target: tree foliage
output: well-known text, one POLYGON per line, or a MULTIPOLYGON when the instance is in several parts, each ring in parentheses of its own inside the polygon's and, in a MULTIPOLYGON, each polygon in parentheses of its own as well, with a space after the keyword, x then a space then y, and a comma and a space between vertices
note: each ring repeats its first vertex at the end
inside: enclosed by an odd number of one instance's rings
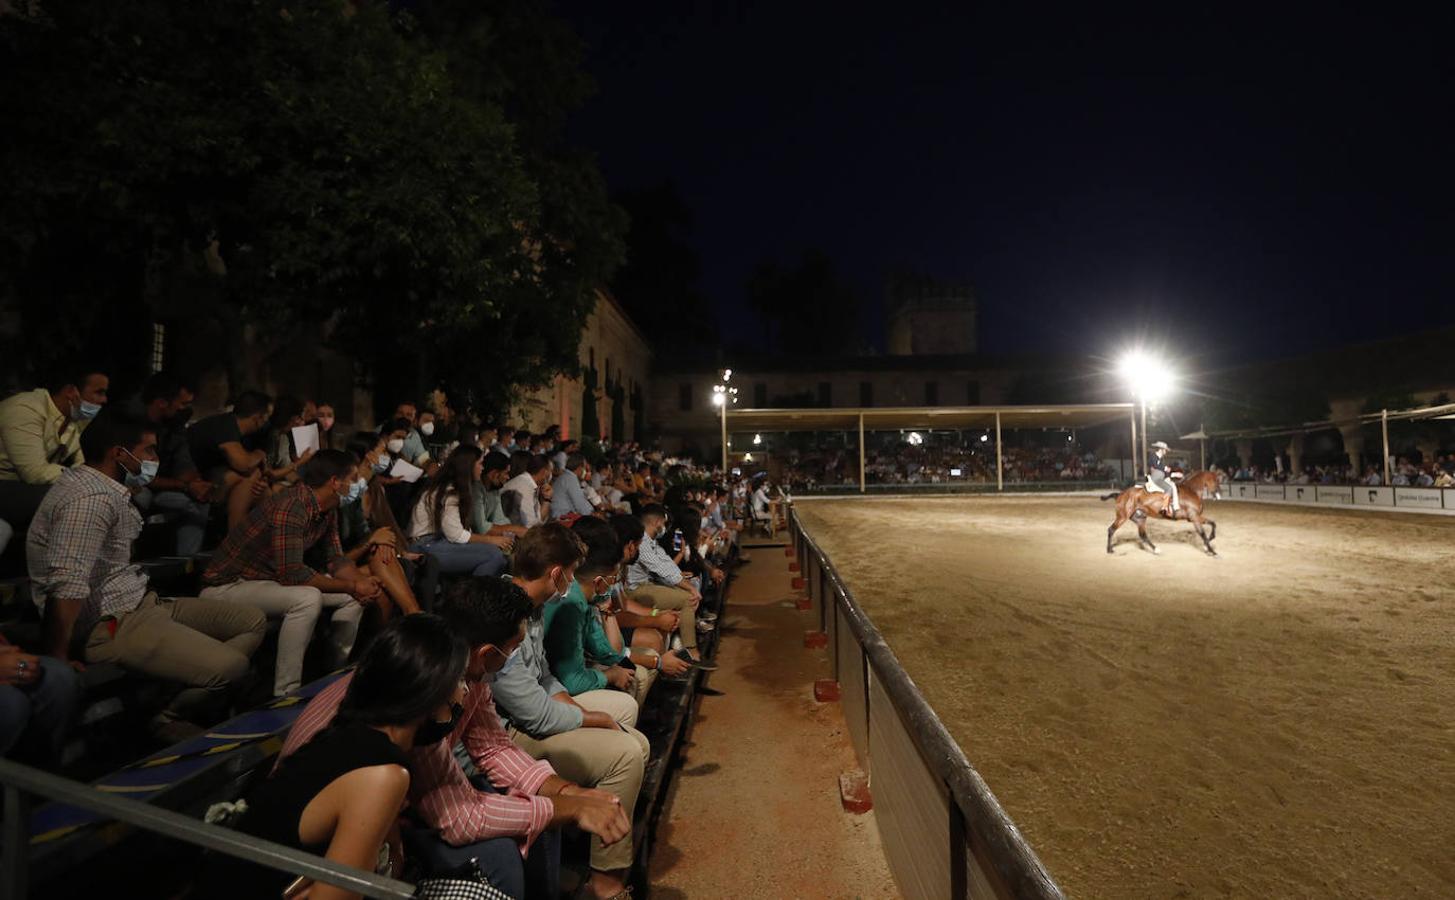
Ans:
POLYGON ((557 371, 575 371, 580 322, 620 256, 621 214, 609 204, 593 163, 560 142, 559 124, 585 89, 568 37, 531 2, 423 3, 397 13, 384 4, 318 0, 136 0, 123 4, 49 0, 35 14, 0 17, 0 65, 8 73, 0 113, 9 133, 0 146, 0 300, 17 308, 31 357, 131 344, 154 321, 194 320, 274 348, 301 333, 318 333, 359 363, 361 374, 378 388, 408 392, 446 384, 460 407, 502 407, 519 387, 544 383, 557 371), (465 24, 447 36, 428 27, 436 9, 451 9, 465 24), (547 94, 568 80, 577 90, 547 94))
POLYGON ((855 353, 862 341, 858 318, 860 302, 854 290, 836 271, 830 258, 819 250, 808 250, 794 265, 785 266, 774 260, 763 261, 753 270, 746 288, 750 305, 764 325, 763 351, 776 350, 783 353, 808 353, 819 355, 855 353))

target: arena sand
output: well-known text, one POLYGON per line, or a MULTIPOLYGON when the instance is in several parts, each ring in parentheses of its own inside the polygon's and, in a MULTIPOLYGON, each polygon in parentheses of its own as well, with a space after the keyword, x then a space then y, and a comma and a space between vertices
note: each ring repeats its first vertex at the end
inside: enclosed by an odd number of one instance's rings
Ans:
POLYGON ((1205 556, 1186 523, 1150 523, 1160 556, 1137 549, 1134 526, 1125 525, 1113 556, 1104 551, 1112 504, 1079 497, 800 501, 799 514, 1051 873, 1071 897, 1124 898, 1224 897, 1452 897, 1455 885, 1455 519, 1213 502, 1221 559, 1205 556))

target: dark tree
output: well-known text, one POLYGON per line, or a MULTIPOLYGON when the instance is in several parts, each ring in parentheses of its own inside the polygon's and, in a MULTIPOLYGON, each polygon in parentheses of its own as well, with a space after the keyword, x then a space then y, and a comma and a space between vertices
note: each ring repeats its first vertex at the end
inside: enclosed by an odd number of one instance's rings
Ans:
POLYGON ((618 195, 615 200, 626 212, 631 222, 626 237, 626 260, 611 283, 616 297, 653 344, 658 356, 669 357, 705 352, 715 345, 717 324, 710 306, 700 289, 701 265, 691 245, 692 215, 674 184, 665 183, 618 195))
POLYGON ((863 343, 858 318, 860 301, 856 293, 835 269, 829 257, 820 250, 808 250, 793 267, 786 267, 773 260, 764 261, 755 268, 746 287, 750 306, 762 320, 764 327, 763 351, 831 355, 854 353, 863 343))

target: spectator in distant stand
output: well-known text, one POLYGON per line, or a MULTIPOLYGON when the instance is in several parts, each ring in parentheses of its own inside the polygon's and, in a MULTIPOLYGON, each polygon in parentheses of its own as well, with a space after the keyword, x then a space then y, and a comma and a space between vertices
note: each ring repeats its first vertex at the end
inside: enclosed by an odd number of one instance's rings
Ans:
POLYGON ((574 513, 581 516, 590 516, 595 512, 595 508, 587 499, 583 491, 581 478, 585 475, 587 467, 585 458, 580 452, 574 452, 565 458, 562 471, 555 477, 552 487, 552 511, 555 516, 559 517, 574 513))
POLYGON ((76 672, 58 658, 27 654, 0 635, 0 757, 13 755, 31 764, 52 767, 59 763, 63 746, 81 695, 81 682, 76 672))
POLYGON ((478 447, 463 446, 459 448, 440 466, 413 505, 407 534, 412 543, 411 550, 437 557, 442 574, 469 574, 479 577, 498 575, 507 567, 502 545, 510 543, 508 539, 472 533, 470 527, 474 498, 472 485, 479 482, 482 469, 482 454, 478 447))
POLYGON ((364 604, 372 603, 383 593, 379 580, 362 572, 343 554, 338 531, 338 506, 349 491, 356 460, 345 451, 321 451, 303 468, 301 483, 271 496, 250 512, 240 526, 230 531, 204 574, 202 596, 252 607, 281 621, 274 686, 274 696, 284 696, 301 685, 305 652, 323 607, 332 608, 331 665, 340 665, 348 658, 356 638, 364 604), (304 562, 304 554, 317 547, 326 562, 325 575, 304 562))
POLYGON ((202 419, 187 430, 192 460, 203 477, 213 484, 213 502, 225 508, 229 530, 235 528, 264 493, 263 467, 267 459, 264 451, 244 448, 243 438, 256 434, 266 427, 271 413, 271 397, 256 391, 245 391, 236 398, 232 410, 202 419))
POLYGON ((46 492, 65 469, 84 463, 79 435, 108 401, 109 379, 107 375, 82 366, 59 374, 45 387, 17 394, 0 401, 0 517, 23 532, 46 492))
MULTIPOLYGON (((1443 488, 1455 487, 1455 475, 1448 471, 1442 469, 1435 478, 1433 486, 1443 488)), ((3 550, 3 541, 0 541, 0 550, 3 550)))
POLYGON ((512 458, 511 472, 513 476, 502 488, 502 503, 513 523, 530 528, 552 518, 551 506, 552 494, 548 482, 551 472, 550 464, 544 456, 517 452, 512 458))
POLYGON ((144 384, 140 399, 128 412, 135 418, 143 419, 156 428, 160 466, 157 476, 134 496, 134 501, 144 515, 157 511, 176 527, 175 554, 189 558, 201 551, 208 522, 213 484, 202 477, 192 459, 186 428, 192 414, 194 396, 190 386, 170 373, 157 371, 144 384))
POLYGON ((88 428, 81 441, 88 462, 64 473, 38 509, 27 536, 27 560, 38 603, 43 606, 45 650, 58 659, 111 664, 186 685, 151 723, 155 736, 169 743, 197 733, 188 721, 213 722, 224 712, 228 691, 248 672, 250 657, 262 641, 266 621, 257 611, 205 599, 163 599, 148 588, 146 576, 131 561, 131 547, 143 527, 127 487, 143 487, 158 465, 155 433, 151 426, 102 417, 88 428))

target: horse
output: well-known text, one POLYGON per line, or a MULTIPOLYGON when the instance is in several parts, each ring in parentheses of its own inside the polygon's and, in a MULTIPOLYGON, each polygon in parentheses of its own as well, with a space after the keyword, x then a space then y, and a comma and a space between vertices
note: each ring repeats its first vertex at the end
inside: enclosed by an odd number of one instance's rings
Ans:
POLYGON ((1155 553, 1160 553, 1147 534, 1145 523, 1148 516, 1159 516, 1172 519, 1184 519, 1191 522, 1209 554, 1215 557, 1219 554, 1210 546, 1216 535, 1216 522, 1203 516, 1202 491, 1210 491, 1213 497, 1220 499, 1220 489, 1216 474, 1208 471, 1199 471, 1176 483, 1180 508, 1175 515, 1171 514, 1170 496, 1162 492, 1148 492, 1143 484, 1135 484, 1119 493, 1113 492, 1100 496, 1103 501, 1116 497, 1116 518, 1107 531, 1107 553, 1113 553, 1113 536, 1129 518, 1137 524, 1139 544, 1155 553))

